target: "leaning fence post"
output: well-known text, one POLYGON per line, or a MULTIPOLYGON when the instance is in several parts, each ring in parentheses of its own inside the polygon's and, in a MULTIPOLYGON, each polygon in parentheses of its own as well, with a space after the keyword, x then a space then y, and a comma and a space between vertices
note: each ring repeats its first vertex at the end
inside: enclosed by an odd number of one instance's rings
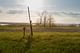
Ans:
POLYGON ((28 49, 31 48, 32 41, 33 37, 32 39, 33 35, 32 23, 30 15, 29 5, 28 7, 28 13, 30 25, 30 35, 28 37, 27 41, 27 45, 26 45, 28 49))
POLYGON ((23 39, 25 37, 25 33, 26 29, 27 28, 23 27, 23 39))
POLYGON ((30 15, 29 5, 28 7, 28 13, 30 24, 30 38, 32 39, 33 34, 32 23, 30 15))

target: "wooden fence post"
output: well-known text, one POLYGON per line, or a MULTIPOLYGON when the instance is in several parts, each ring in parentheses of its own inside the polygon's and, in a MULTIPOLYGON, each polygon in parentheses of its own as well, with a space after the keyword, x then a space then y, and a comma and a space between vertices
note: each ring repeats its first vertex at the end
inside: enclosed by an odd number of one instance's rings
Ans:
POLYGON ((25 37, 26 28, 24 27, 23 27, 23 40, 25 37))
POLYGON ((32 23, 30 15, 29 5, 28 7, 28 13, 30 24, 30 35, 28 37, 27 46, 28 50, 31 46, 32 42, 33 37, 32 39, 33 35, 32 23))

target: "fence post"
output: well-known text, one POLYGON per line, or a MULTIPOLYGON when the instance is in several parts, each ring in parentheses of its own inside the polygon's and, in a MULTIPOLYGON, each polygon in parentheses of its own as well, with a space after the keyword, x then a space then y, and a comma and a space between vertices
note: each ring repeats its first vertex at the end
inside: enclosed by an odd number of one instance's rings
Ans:
POLYGON ((30 24, 30 34, 28 38, 28 42, 29 46, 31 46, 33 34, 32 23, 30 15, 29 5, 28 7, 28 13, 30 24))
POLYGON ((26 28, 24 26, 23 29, 23 39, 25 36, 26 28))

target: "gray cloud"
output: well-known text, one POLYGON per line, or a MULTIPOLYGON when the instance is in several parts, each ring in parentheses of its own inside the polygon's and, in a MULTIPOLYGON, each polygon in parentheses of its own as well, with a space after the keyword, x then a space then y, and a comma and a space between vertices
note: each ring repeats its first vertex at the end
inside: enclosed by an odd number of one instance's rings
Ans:
POLYGON ((78 17, 79 18, 80 17, 80 13, 78 12, 55 12, 51 13, 54 15, 63 16, 73 17, 77 18, 78 17))
POLYGON ((3 12, 0 8, 0 13, 4 13, 3 12))
POLYGON ((23 10, 8 10, 7 14, 24 14, 26 12, 23 10))
POLYGON ((2 13, 1 9, 0 12, 1 13, 2 13))
POLYGON ((68 16, 75 17, 80 17, 80 13, 74 12, 62 12, 63 14, 68 16))
POLYGON ((51 14, 61 16, 63 14, 60 12, 54 12, 51 14))
POLYGON ((24 0, 0 0, 0 7, 7 8, 5 9, 10 8, 24 8, 25 7, 24 4, 25 3, 24 0))

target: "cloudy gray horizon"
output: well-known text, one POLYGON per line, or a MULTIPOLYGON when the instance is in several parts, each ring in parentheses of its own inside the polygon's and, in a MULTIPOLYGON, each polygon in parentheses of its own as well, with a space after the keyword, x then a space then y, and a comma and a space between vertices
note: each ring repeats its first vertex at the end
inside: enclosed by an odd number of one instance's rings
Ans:
POLYGON ((30 6, 31 14, 31 18, 33 22, 37 22, 37 19, 39 19, 39 15, 38 17, 37 12, 39 12, 39 13, 46 10, 47 12, 52 14, 54 19, 55 19, 56 23, 73 23, 80 24, 80 5, 79 7, 80 3, 80 0, 28 0, 30 1, 26 0, 0 0, 0 22, 29 22, 28 19, 27 8, 28 4, 30 6))

